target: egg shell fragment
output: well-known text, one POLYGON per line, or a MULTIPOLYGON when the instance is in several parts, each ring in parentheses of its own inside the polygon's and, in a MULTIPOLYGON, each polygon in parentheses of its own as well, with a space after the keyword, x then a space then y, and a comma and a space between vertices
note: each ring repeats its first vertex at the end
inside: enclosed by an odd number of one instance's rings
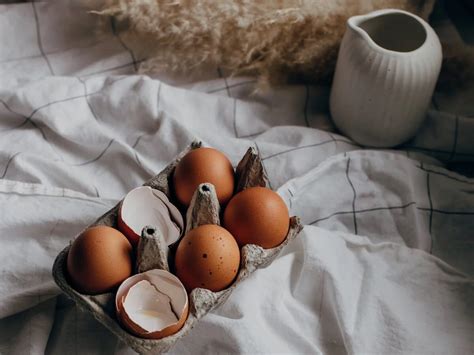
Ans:
POLYGON ((121 202, 118 219, 118 227, 129 239, 133 246, 137 245, 144 227, 148 225, 154 226, 159 230, 168 246, 175 243, 179 238, 184 228, 184 221, 178 209, 172 204, 164 193, 148 186, 141 186, 130 191, 121 202))
POLYGON ((115 302, 118 319, 121 321, 122 325, 138 337, 150 339, 159 339, 173 334, 180 330, 184 324, 188 315, 188 297, 184 287, 178 278, 172 274, 163 270, 154 269, 143 273, 135 275, 125 280, 119 288, 116 295, 115 302))

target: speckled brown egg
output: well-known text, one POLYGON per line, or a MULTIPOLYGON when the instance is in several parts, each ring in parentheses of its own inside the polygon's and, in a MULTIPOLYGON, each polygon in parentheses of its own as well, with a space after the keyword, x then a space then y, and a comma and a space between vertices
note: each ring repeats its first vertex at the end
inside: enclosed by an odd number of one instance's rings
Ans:
POLYGON ((173 176, 173 184, 175 195, 178 200, 182 205, 187 206, 190 204, 193 195, 198 186, 202 183, 212 183, 216 189, 217 196, 220 204, 226 204, 232 196, 234 188, 234 170, 229 160, 224 154, 217 150, 212 148, 198 148, 187 153, 181 160, 176 167, 173 176))
POLYGON ((289 214, 287 206, 280 196, 275 192, 267 188, 259 187, 245 189, 245 190, 237 194, 231 199, 226 208, 224 214, 224 226, 234 237, 240 246, 247 244, 255 244, 265 248, 271 248, 277 246, 283 242, 289 230, 289 214))
POLYGON ((105 226, 96 226, 88 229, 75 239, 68 253, 67 260, 67 269, 70 281, 75 289, 81 293, 90 294, 97 294, 110 291, 119 285, 132 274, 132 246, 126 237, 120 232, 113 228, 105 226))
POLYGON ((238 272, 240 261, 240 250, 234 238, 228 231, 221 227, 216 225, 202 225, 188 232, 181 241, 177 249, 175 260, 176 274, 189 292, 196 287, 205 288, 215 292, 225 289, 232 284, 238 272))

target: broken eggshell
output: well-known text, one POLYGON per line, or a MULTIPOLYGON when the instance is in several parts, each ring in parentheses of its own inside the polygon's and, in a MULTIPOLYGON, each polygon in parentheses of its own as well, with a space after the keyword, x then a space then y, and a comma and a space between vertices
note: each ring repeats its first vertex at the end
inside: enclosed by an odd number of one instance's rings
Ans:
POLYGON ((178 332, 184 324, 188 315, 188 297, 185 288, 178 278, 169 272, 162 270, 154 269, 143 273, 132 276, 122 283, 117 292, 115 301, 117 316, 123 326, 129 331, 138 337, 150 339, 160 339, 178 332))
POLYGON ((137 245, 144 227, 148 225, 153 225, 160 231, 165 241, 168 246, 176 242, 179 238, 184 228, 184 221, 178 209, 172 204, 164 193, 148 186, 141 186, 130 191, 123 200, 120 206, 118 216, 118 227, 127 237, 134 247, 137 245))

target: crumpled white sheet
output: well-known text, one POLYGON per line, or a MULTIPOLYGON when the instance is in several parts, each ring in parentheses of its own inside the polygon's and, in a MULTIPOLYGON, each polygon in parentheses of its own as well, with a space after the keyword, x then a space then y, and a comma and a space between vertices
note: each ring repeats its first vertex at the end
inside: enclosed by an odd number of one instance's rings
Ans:
MULTIPOLYGON (((88 353, 92 354, 132 352, 89 315, 77 309, 56 287, 49 273, 55 256, 80 230, 116 203, 125 193, 157 172, 195 138, 224 151, 235 165, 250 145, 259 149, 272 185, 283 196, 293 214, 301 216, 306 226, 301 234, 270 267, 255 273, 235 291, 226 303, 205 317, 171 352, 175 353, 272 352, 311 353, 370 353, 465 354, 474 352, 474 280, 474 181, 444 169, 442 162, 474 160, 474 132, 472 88, 451 98, 437 94, 423 129, 404 151, 363 150, 346 138, 332 132, 327 110, 328 88, 292 86, 253 95, 253 78, 214 78, 185 84, 135 75, 116 76, 134 71, 133 49, 112 33, 99 40, 89 33, 95 20, 79 13, 71 4, 40 3, 0 6, 0 224, 0 353, 88 353), (60 17, 58 12, 75 16, 60 17)), ((442 23, 441 32, 450 27, 442 23)))

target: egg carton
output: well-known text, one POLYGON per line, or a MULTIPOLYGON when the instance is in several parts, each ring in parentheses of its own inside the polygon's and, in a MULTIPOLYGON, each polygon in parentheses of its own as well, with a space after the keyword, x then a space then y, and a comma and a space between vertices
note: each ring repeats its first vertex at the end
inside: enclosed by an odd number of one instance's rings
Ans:
MULTIPOLYGON (((115 292, 92 295, 83 294, 75 290, 68 281, 66 267, 67 255, 71 244, 59 253, 53 265, 52 273, 55 281, 62 291, 77 303, 79 307, 89 312, 123 342, 139 353, 148 354, 166 352, 195 325, 198 320, 204 316, 214 308, 226 301, 236 286, 257 269, 266 267, 274 260, 285 246, 298 235, 303 228, 298 217, 291 217, 289 230, 285 239, 279 246, 267 249, 251 244, 244 245, 241 249, 241 262, 239 272, 233 284, 223 291, 215 292, 201 288, 193 289, 189 296, 189 315, 184 325, 177 333, 158 340, 139 338, 126 331, 120 324, 116 316, 115 303, 115 292)), ((136 266, 136 272, 142 272, 153 269, 173 270, 172 258, 177 245, 168 247, 157 229, 152 226, 146 226, 143 230, 137 249, 136 266)), ((214 186, 206 182, 197 188, 186 214, 186 232, 200 225, 207 224, 213 224, 220 225, 220 208, 214 186)), ((260 157, 254 148, 249 148, 236 169, 236 193, 246 188, 259 186, 266 187, 268 182, 260 157)), ((191 150, 201 147, 201 142, 194 142, 186 149, 160 173, 144 184, 165 193, 173 202, 172 185, 172 177, 174 169, 183 156, 191 150)), ((117 219, 120 202, 90 226, 104 225, 117 228, 117 219)))

